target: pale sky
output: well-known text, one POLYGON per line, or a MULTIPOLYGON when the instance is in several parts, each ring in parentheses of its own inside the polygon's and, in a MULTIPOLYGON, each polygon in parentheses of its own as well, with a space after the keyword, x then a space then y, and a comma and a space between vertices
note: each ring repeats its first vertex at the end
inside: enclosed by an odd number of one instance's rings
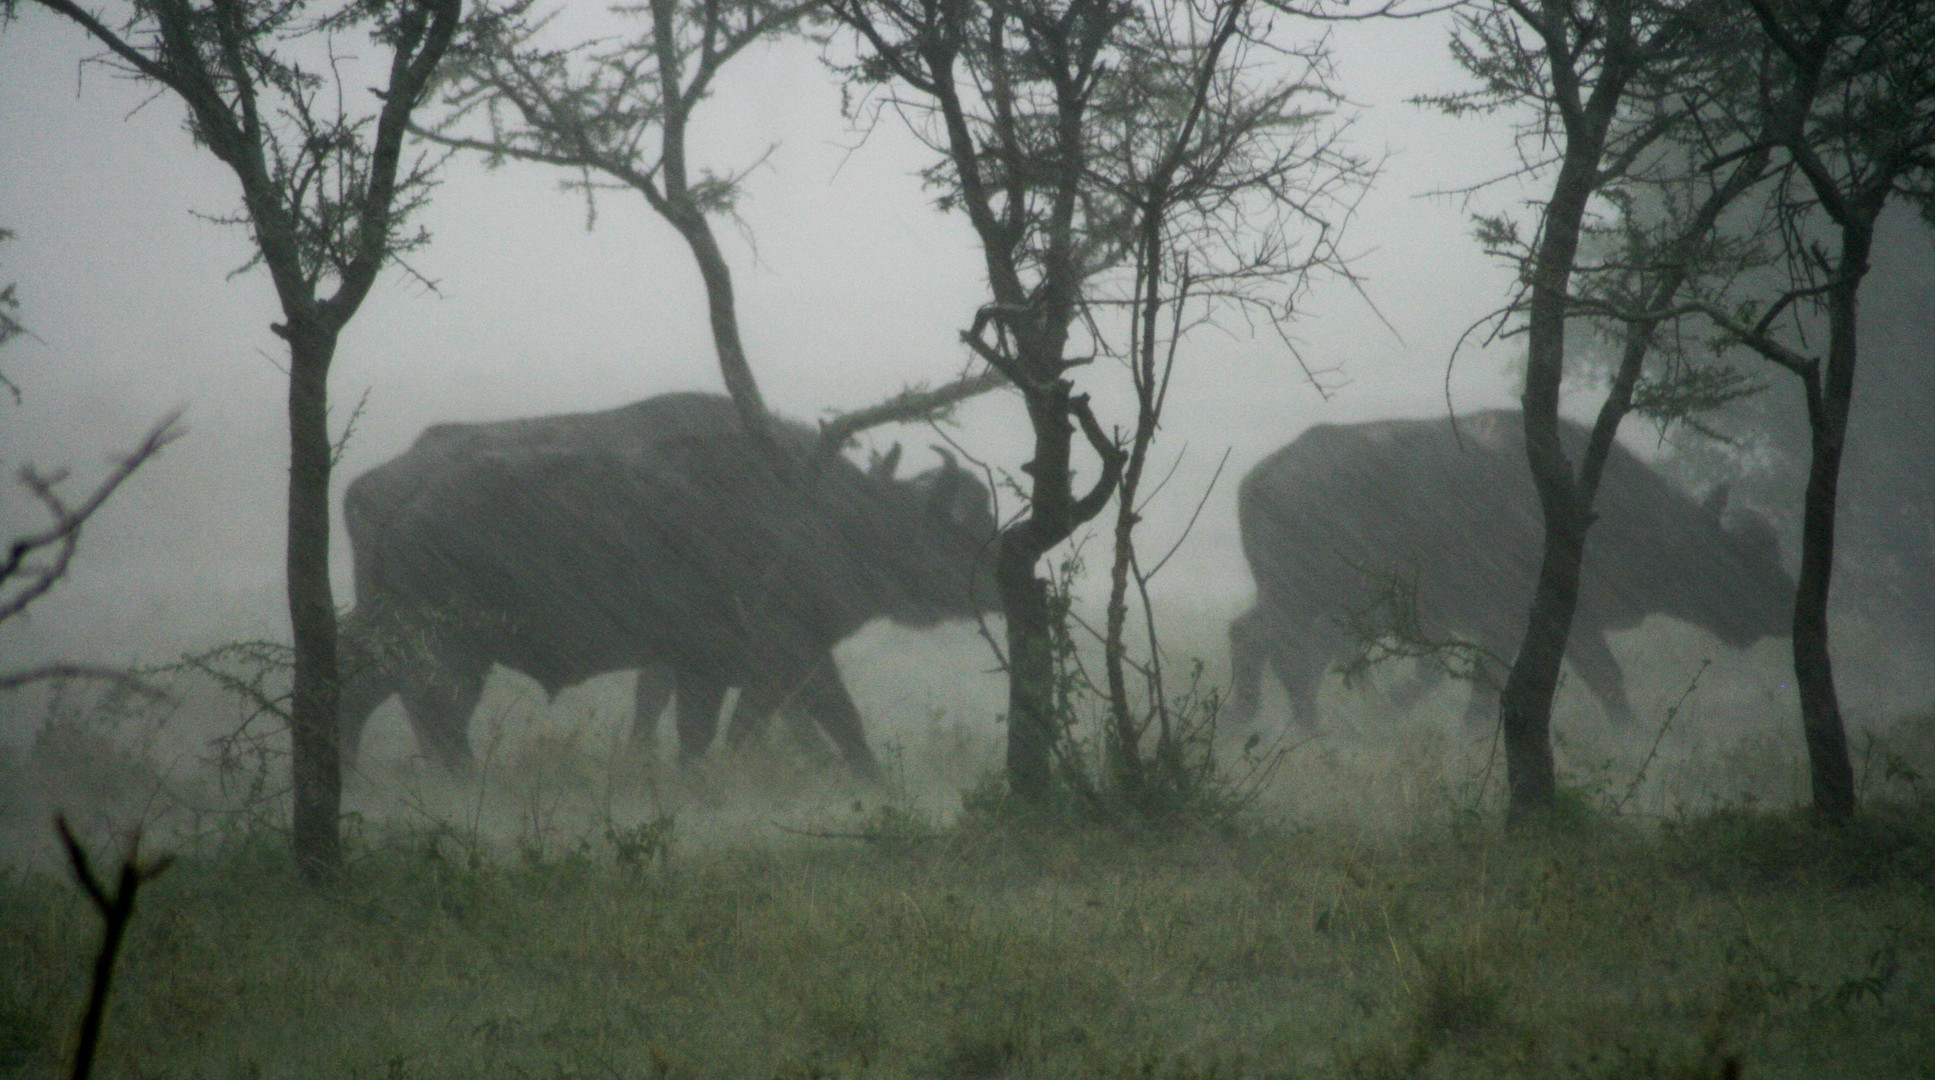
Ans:
MULTIPOLYGON (((28 5, 0 38, 0 220, 18 236, 0 251, 0 282, 17 282, 33 338, 16 339, 0 356, 26 401, 0 407, 0 465, 72 466, 76 491, 99 475, 104 454, 131 445, 158 415, 181 404, 190 433, 132 481, 88 531, 70 581, 36 607, 33 622, 0 630, 0 652, 22 661, 67 648, 129 648, 108 627, 167 620, 189 606, 234 604, 253 613, 281 578, 285 436, 281 342, 266 329, 279 316, 265 274, 228 275, 249 257, 245 233, 196 218, 234 211, 234 178, 184 135, 179 104, 77 61, 91 51, 77 31, 28 5)), ((352 477, 402 451, 427 424, 607 408, 666 390, 719 387, 699 280, 683 243, 632 194, 606 193, 589 234, 582 199, 557 191, 558 173, 530 165, 485 172, 474 157, 455 160, 423 221, 435 241, 409 261, 437 290, 389 270, 342 340, 331 383, 339 418, 368 390, 368 406, 337 475, 337 495, 352 477)), ((1255 461, 1311 424, 1443 411, 1445 358, 1461 329, 1502 300, 1509 277, 1476 250, 1461 206, 1423 193, 1482 180, 1513 163, 1502 119, 1446 120, 1403 103, 1406 96, 1464 85, 1447 56, 1443 21, 1338 25, 1332 35, 1355 120, 1349 142, 1385 167, 1348 234, 1370 297, 1391 327, 1343 287, 1320 288, 1294 334, 1313 365, 1340 367, 1334 398, 1322 401, 1270 331, 1205 332, 1192 340, 1157 458, 1189 453, 1149 528, 1149 543, 1165 548, 1225 449, 1230 466, 1165 587, 1235 611, 1250 591, 1235 541, 1234 483, 1255 461)), ((957 334, 982 298, 980 265, 964 220, 935 211, 913 174, 927 156, 890 121, 863 143, 839 116, 839 87, 809 47, 795 45, 748 54, 730 67, 696 121, 694 160, 734 170, 777 147, 746 188, 743 232, 721 223, 748 348, 770 404, 802 420, 872 402, 910 382, 942 382, 963 366, 957 334)), ((957 439, 1010 470, 1027 458, 1019 401, 994 394, 961 412, 957 439)), ((1460 411, 1509 402, 1507 348, 1464 355, 1450 385, 1460 411)), ((1125 422, 1123 374, 1100 364, 1082 374, 1110 422, 1125 422)), ((13 487, 0 494, 0 522, 9 536, 41 523, 13 487)), ((340 519, 333 562, 341 603, 351 599, 340 519)), ((877 436, 906 439, 918 468, 932 434, 919 429, 877 436)), ((1477 204, 1495 210, 1517 195, 1498 191, 1477 204)))

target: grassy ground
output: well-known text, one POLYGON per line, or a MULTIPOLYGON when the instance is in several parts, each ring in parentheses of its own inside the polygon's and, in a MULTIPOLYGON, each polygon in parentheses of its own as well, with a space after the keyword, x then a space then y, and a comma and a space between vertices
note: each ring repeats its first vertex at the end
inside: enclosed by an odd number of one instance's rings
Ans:
POLYGON ((1935 717, 1856 730, 1867 813, 1855 827, 1824 831, 1790 808, 1806 793, 1798 738, 1746 659, 1701 668, 1698 643, 1641 634, 1623 644, 1649 729, 1610 732, 1578 691, 1560 695, 1564 820, 1549 832, 1502 834, 1495 747, 1459 728, 1460 689, 1445 686, 1404 717, 1380 693, 1325 690, 1326 734, 1310 742, 1263 727, 1266 771, 1245 772, 1237 731, 1223 753, 1249 806, 1226 824, 1164 835, 1028 826, 962 804, 1000 758, 999 679, 962 680, 981 665, 974 639, 909 641, 869 633, 840 654, 895 784, 886 792, 858 787, 823 759, 779 746, 682 775, 628 749, 624 681, 606 679, 546 706, 520 680, 496 677, 476 727, 483 781, 455 785, 414 763, 398 716, 382 714, 346 795, 351 863, 345 883, 318 893, 299 888, 284 847, 277 738, 210 752, 205 736, 233 725, 233 707, 195 696, 170 717, 113 717, 94 703, 58 700, 0 724, 17 736, 0 744, 0 1074, 57 1075, 80 1011, 99 924, 55 858, 47 820, 64 808, 103 854, 132 822, 182 859, 143 894, 115 988, 99 1075, 150 1078, 824 1078, 1563 1077, 1935 1077, 1935 797, 1935 717))
MULTIPOLYGON (((1664 818, 1607 815, 1589 791, 1573 788, 1574 820, 1555 832, 1510 837, 1452 804, 1428 811, 1444 778, 1372 747, 1289 759, 1256 807, 1225 828, 1140 838, 1099 830, 1033 830, 971 814, 942 827, 910 801, 874 798, 783 754, 672 784, 556 742, 525 745, 483 789, 446 785, 399 766, 385 781, 360 780, 352 800, 374 807, 384 783, 414 810, 354 819, 348 882, 323 893, 298 888, 271 817, 233 816, 180 843, 188 856, 143 895, 115 992, 100 1075, 127 1077, 942 1077, 1718 1077, 1732 1058, 1748 1077, 1935 1077, 1935 807, 1922 799, 1876 808, 1855 828, 1824 832, 1795 814, 1738 809, 1664 818), (1411 819, 1370 825, 1294 811, 1324 782, 1420 800, 1411 819)), ((29 865, 0 875, 0 1066, 32 1076, 56 1071, 78 1014, 98 926, 61 874, 29 865)))

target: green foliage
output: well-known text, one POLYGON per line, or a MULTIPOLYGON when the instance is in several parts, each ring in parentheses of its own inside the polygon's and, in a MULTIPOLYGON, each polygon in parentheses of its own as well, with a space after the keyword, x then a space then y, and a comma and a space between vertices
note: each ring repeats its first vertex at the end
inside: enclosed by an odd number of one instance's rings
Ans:
MULTIPOLYGON (((1099 642, 1101 636, 1074 611, 1074 588, 1084 569, 1080 544, 1064 552, 1049 583, 1050 643, 1053 673, 1056 787, 1041 805, 1024 808, 981 786, 964 796, 964 805, 973 813, 1022 816, 1037 824, 1100 825, 1131 830, 1172 830, 1222 826, 1254 802, 1261 787, 1282 760, 1285 750, 1254 733, 1237 753, 1234 768, 1219 756, 1216 719, 1221 706, 1221 689, 1208 684, 1204 661, 1193 657, 1180 688, 1170 691, 1167 701, 1147 700, 1131 747, 1110 720, 1108 691, 1092 670, 1097 661, 1075 637, 1078 630, 1099 642)), ((1165 685, 1153 679, 1144 680, 1153 688, 1165 685)))
POLYGON ((1667 822, 1663 827, 1663 855, 1678 871, 1716 887, 1778 888, 1820 878, 1848 887, 1865 887, 1935 881, 1935 835, 1925 807, 1873 806, 1857 820, 1841 825, 1826 824, 1801 811, 1779 814, 1726 811, 1684 822, 1667 822))
POLYGON ((1632 412, 1665 425, 1678 422, 1702 424, 1702 417, 1735 402, 1763 392, 1769 386, 1765 380, 1726 365, 1698 366, 1680 365, 1669 371, 1645 373, 1635 387, 1632 400, 1632 412))
MULTIPOLYGON (((1896 1076, 1935 1049, 1925 1023, 1935 972, 1919 943, 1935 930, 1926 892, 1935 833, 1925 808, 1874 817, 1854 836, 1793 818, 1731 813, 1680 821, 1659 835, 1612 817, 1586 833, 1476 834, 1424 823, 1386 834, 1345 827, 1146 833, 994 827, 981 818, 944 828, 891 798, 845 808, 846 837, 767 833, 767 841, 686 839, 685 813, 623 814, 573 827, 560 819, 543 846, 491 840, 468 821, 368 819, 349 831, 349 875, 323 894, 296 887, 278 836, 200 848, 143 894, 104 1047, 104 1074, 443 1077, 490 1075, 1085 1077, 1192 1080, 1211 1077, 1718 1077, 1730 1057, 1754 1074, 1896 1076)), ((30 1069, 57 1062, 82 993, 94 936, 86 906, 56 877, 36 870, 0 874, 0 1053, 30 1069)))
MULTIPOLYGON (((1925 1020, 1935 996, 1935 966, 1918 943, 1935 933, 1935 809, 1886 770, 1928 771, 1915 723, 1876 729, 1867 813, 1846 829, 1709 795, 1720 812, 1652 811, 1643 797, 1615 809, 1646 746, 1571 737, 1562 748, 1578 824, 1506 833, 1469 793, 1485 747, 1380 712, 1283 763, 1252 810, 1216 828, 1125 828, 1074 803, 1050 823, 1011 820, 992 733, 978 742, 935 724, 927 711, 879 721, 894 790, 855 789, 787 760, 723 759, 682 774, 611 756, 611 740, 579 715, 601 710, 622 739, 629 700, 565 699, 549 716, 509 713, 501 684, 481 714, 482 782, 456 785, 415 763, 372 760, 350 788, 346 879, 319 893, 295 885, 283 800, 228 814, 252 795, 149 734, 160 718, 134 703, 116 720, 91 697, 63 697, 46 741, 5 755, 4 823, 45 839, 37 776, 90 799, 125 796, 86 813, 102 830, 135 819, 186 857, 142 896, 109 1018, 101 1075, 403 1077, 616 1075, 650 1077, 1455 1077, 1718 1078, 1731 1058, 1747 1075, 1905 1076, 1935 1052, 1925 1020), (969 758, 992 777, 948 820, 969 765, 928 789, 916 763, 934 755, 969 758), (160 760, 208 771, 172 776, 160 760)), ((0 876, 0 1061, 42 1074, 57 1071, 83 1000, 96 923, 60 875, 22 868, 0 876)), ((1707 784, 1737 770, 1772 792, 1744 750, 1713 752, 1707 784)), ((1718 744, 1711 697, 1672 726, 1718 744)), ((1689 746, 1671 743, 1651 770, 1677 776, 1689 746)), ((172 688, 196 704, 187 672, 172 688)))
POLYGON ((656 869, 662 872, 669 869, 672 855, 672 841, 676 818, 668 813, 661 813, 627 828, 610 821, 606 823, 604 835, 618 866, 636 875, 642 875, 656 869))

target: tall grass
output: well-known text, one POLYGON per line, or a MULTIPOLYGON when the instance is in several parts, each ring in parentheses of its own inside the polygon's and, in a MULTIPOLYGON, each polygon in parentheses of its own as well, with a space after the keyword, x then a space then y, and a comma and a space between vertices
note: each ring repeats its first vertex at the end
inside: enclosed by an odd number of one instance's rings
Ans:
MULTIPOLYGON (((520 680, 497 677, 476 728, 482 779, 453 784, 411 760, 396 717, 383 718, 348 795, 348 880, 323 892, 301 889, 287 855, 272 741, 216 770, 193 718, 156 723, 65 698, 0 754, 0 820, 12 842, 0 882, 0 1072, 52 1076, 70 1052, 97 937, 95 915, 52 858, 51 810, 68 808, 99 850, 131 824, 181 858, 143 893, 106 1019, 97 1077, 907 1077, 1712 1077, 1929 1076, 1935 1050, 1935 806, 1928 784, 1935 720, 1912 718, 1868 732, 1866 814, 1853 828, 1823 831, 1792 810, 1801 775, 1792 740, 1719 679, 1704 679, 1666 731, 1608 732, 1575 696, 1561 717, 1572 817, 1548 833, 1502 834, 1487 738, 1460 727, 1457 688, 1441 688, 1414 715, 1393 716, 1386 698, 1326 688, 1326 732, 1293 748, 1249 811, 1217 827, 1149 834, 1079 827, 1032 831, 963 809, 965 795, 998 764, 1001 732, 947 665, 899 665, 896 642, 865 642, 846 662, 894 783, 876 790, 783 741, 685 773, 627 750, 628 701, 615 681, 542 704, 520 680)), ((1684 689, 1662 675, 1649 685, 1660 702, 1684 689)))

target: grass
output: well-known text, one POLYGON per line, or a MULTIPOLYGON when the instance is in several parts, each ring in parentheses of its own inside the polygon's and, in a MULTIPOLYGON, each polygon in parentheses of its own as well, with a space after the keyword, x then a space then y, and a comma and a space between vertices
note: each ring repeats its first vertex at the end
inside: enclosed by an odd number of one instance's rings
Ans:
POLYGON ((1502 1078, 1935 1077, 1935 805, 1927 785, 1935 721, 1911 719, 1858 741, 1869 808, 1853 827, 1824 830, 1790 807, 1800 764, 1789 733, 1754 728, 1744 706, 1708 689, 1661 743, 1563 717, 1567 815, 1548 832, 1502 833, 1489 746, 1455 727, 1461 701, 1438 701, 1442 722, 1380 714, 1375 695, 1338 703, 1330 735, 1294 750, 1231 826, 1150 836, 1079 828, 1031 829, 961 810, 962 796, 999 756, 999 729, 898 673, 870 680, 855 683, 896 783, 890 794, 857 787, 829 764, 780 747, 681 776, 622 752, 623 697, 577 696, 535 713, 500 679, 477 730, 483 782, 451 784, 379 742, 348 790, 350 869, 344 884, 318 893, 294 883, 270 756, 218 778, 177 735, 102 723, 71 703, 47 717, 30 743, 0 751, 0 1074, 58 1075, 78 1021, 99 923, 51 853, 48 811, 64 805, 105 852, 115 829, 138 821, 181 858, 142 893, 110 1004, 96 1076, 217 1080, 233 1078, 863 1078, 1502 1078))
MULTIPOLYGON (((156 1077, 945 1077, 1717 1077, 1730 1057, 1754 1077, 1928 1077, 1935 1058, 1935 817, 1925 808, 1875 809, 1856 828, 1824 832, 1798 816, 1739 812, 1681 820, 1668 829, 1609 821, 1584 832, 1516 836, 1424 824, 1394 833, 1252 822, 1215 833, 1147 839, 1091 832, 1017 833, 984 819, 913 834, 853 830, 879 842, 774 835, 683 850, 672 826, 669 851, 639 858, 637 830, 587 831, 542 853, 468 846, 448 831, 410 822, 361 831, 346 884, 319 894, 299 888, 278 836, 255 830, 188 857, 146 890, 127 944, 97 1075, 156 1077)), ((79 1009, 97 929, 89 907, 57 873, 14 869, 0 883, 0 1060, 25 1074, 54 1072, 79 1009)))

